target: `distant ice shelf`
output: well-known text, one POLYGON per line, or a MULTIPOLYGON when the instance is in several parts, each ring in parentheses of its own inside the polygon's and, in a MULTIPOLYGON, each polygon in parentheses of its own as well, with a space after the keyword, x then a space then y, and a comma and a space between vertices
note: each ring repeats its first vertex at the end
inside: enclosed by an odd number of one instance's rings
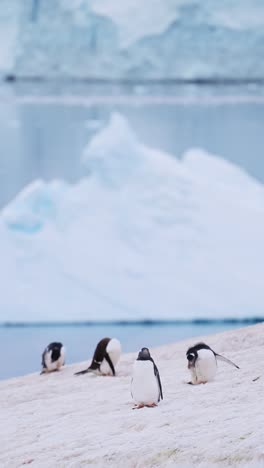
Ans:
POLYGON ((0 213, 0 276, 2 285, 0 299, 0 322, 27 321, 144 320, 207 319, 262 317, 264 304, 263 282, 264 266, 264 187, 241 169, 216 156, 199 149, 190 149, 180 161, 170 155, 141 143, 125 118, 115 112, 104 128, 98 130, 82 154, 84 176, 75 186, 59 180, 48 183, 38 179, 26 188, 0 213))
POLYGON ((18 0, 2 0, 0 16, 1 45, 0 52, 0 70, 3 75, 22 77, 63 77, 97 79, 194 79, 198 78, 213 79, 258 79, 264 77, 264 3, 259 0, 224 0, 220 2, 213 2, 209 0, 150 0, 146 3, 139 0, 62 0, 54 2, 50 0, 33 0, 25 2, 18 0))

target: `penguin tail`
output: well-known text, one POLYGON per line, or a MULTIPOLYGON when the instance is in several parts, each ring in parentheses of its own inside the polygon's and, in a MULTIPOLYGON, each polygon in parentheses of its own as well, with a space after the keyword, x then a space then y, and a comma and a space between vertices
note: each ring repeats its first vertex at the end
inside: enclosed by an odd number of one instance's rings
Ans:
POLYGON ((223 356, 216 353, 215 354, 215 355, 217 359, 217 360, 222 361, 237 368, 238 369, 240 369, 239 366, 238 367, 235 363, 228 359, 223 356))
POLYGON ((74 373, 74 375, 83 375, 87 373, 91 372, 90 368, 74 373))

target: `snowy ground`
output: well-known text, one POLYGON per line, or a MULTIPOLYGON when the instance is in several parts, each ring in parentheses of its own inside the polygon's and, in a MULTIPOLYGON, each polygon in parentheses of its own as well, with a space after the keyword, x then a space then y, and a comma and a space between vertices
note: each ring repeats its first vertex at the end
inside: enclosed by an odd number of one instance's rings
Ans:
POLYGON ((1 425, 0 430, 1 445, 0 466, 10 468, 30 464, 34 467, 94 466, 132 467, 161 466, 200 467, 221 466, 264 467, 264 421, 263 406, 264 376, 263 369, 264 324, 207 337, 205 341, 218 352, 235 361, 242 368, 238 370, 220 362, 217 378, 213 383, 194 387, 185 385, 188 375, 184 353, 193 340, 164 346, 151 352, 159 368, 163 384, 164 400, 157 408, 132 411, 132 403, 130 395, 130 380, 131 366, 136 354, 123 355, 116 378, 87 376, 75 377, 73 372, 82 368, 83 364, 67 366, 59 373, 47 376, 32 375, 3 382, 0 386, 1 425))

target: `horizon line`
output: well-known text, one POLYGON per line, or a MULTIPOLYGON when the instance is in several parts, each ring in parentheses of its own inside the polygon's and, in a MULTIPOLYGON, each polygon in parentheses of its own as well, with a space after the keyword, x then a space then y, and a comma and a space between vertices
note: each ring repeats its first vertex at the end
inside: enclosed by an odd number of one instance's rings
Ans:
POLYGON ((234 318, 212 319, 208 318, 186 319, 153 319, 131 320, 91 320, 69 321, 30 321, 26 322, 20 321, 8 321, 0 322, 0 328, 16 328, 61 327, 82 327, 105 326, 160 326, 177 325, 181 326, 186 325, 195 325, 232 324, 251 325, 264 322, 264 317, 252 317, 238 318, 232 317, 234 318))
POLYGON ((159 84, 174 85, 197 85, 201 86, 216 85, 224 86, 235 85, 264 85, 264 77, 262 76, 249 77, 215 76, 208 77, 204 76, 189 77, 162 77, 150 78, 134 77, 136 78, 121 77, 111 78, 82 76, 50 75, 21 75, 10 72, 12 73, 3 74, 0 80, 4 83, 28 82, 47 83, 57 82, 72 83, 80 84, 79 83, 103 85, 109 84, 124 85, 133 85, 142 84, 155 85, 159 84))

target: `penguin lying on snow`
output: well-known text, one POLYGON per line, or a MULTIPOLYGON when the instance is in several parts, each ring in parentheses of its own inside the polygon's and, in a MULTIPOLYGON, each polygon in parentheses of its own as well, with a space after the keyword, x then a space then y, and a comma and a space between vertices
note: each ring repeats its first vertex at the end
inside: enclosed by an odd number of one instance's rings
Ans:
POLYGON ((97 345, 90 366, 85 370, 75 373, 75 375, 80 375, 92 372, 101 375, 110 375, 115 376, 115 367, 120 359, 121 351, 121 345, 118 339, 103 338, 97 345))
POLYGON ((190 384, 196 384, 205 383, 213 380, 216 374, 217 370, 217 360, 223 361, 239 369, 238 366, 228 359, 214 352, 209 346, 204 343, 199 343, 191 347, 187 350, 186 354, 188 362, 188 368, 191 373, 191 380, 190 384))
POLYGON ((137 359, 134 364, 132 377, 131 384, 131 395, 135 402, 135 407, 132 409, 139 409, 145 406, 149 407, 153 407, 157 406, 157 404, 163 397, 161 382, 158 369, 154 361, 151 356, 148 348, 142 348, 138 355, 137 359))
POLYGON ((61 342, 51 342, 45 349, 42 355, 42 370, 41 374, 50 372, 57 371, 65 364, 65 349, 61 342))

